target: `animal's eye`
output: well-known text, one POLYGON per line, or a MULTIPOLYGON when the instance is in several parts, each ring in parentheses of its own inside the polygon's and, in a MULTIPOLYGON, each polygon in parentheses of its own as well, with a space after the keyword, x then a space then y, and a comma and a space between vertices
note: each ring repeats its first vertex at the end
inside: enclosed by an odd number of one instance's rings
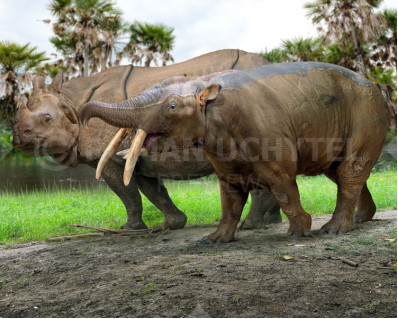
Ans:
POLYGON ((44 114, 43 117, 43 121, 46 123, 50 123, 51 119, 51 116, 48 114, 44 114))
POLYGON ((171 109, 175 109, 176 107, 176 105, 174 103, 170 105, 170 107, 171 109))

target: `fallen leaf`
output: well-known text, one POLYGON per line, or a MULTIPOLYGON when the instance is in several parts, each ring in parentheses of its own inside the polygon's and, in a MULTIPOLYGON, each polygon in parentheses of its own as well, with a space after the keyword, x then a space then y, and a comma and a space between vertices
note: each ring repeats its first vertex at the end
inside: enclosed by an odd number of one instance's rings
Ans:
POLYGON ((285 255, 281 258, 284 260, 290 260, 294 259, 294 257, 290 255, 285 255))
POLYGON ((379 238, 385 241, 393 242, 397 239, 390 237, 381 237, 379 238))
POLYGON ((297 247, 304 247, 307 245, 301 244, 297 244, 293 246, 297 247))

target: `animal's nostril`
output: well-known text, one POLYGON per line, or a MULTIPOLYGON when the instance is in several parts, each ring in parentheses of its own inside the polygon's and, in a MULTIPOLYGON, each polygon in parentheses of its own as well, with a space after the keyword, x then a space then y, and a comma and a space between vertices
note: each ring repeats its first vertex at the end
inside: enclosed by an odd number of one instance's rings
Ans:
POLYGON ((31 134, 31 130, 25 130, 24 133, 24 135, 28 135, 31 134))
POLYGON ((21 142, 19 136, 15 135, 14 131, 13 134, 13 138, 12 142, 14 146, 19 146, 17 145, 21 144, 21 142))

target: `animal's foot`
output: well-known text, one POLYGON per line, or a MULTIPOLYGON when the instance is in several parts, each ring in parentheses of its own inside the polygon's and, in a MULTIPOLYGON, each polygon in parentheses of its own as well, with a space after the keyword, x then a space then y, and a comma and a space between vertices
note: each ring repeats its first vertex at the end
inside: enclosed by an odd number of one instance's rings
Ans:
POLYGON ((332 219, 331 220, 321 227, 320 232, 322 234, 337 235, 341 235, 352 230, 353 226, 353 222, 342 219, 337 219, 332 217, 332 219))
POLYGON ((144 222, 131 222, 127 221, 125 224, 120 227, 121 229, 132 230, 136 230, 147 229, 147 227, 144 222))
POLYGON ((371 214, 371 215, 366 212, 357 212, 354 217, 354 223, 356 223, 357 224, 366 222, 372 220, 374 214, 371 214))
POLYGON ((224 243, 232 241, 234 238, 234 231, 226 230, 228 231, 217 230, 217 231, 201 239, 200 243, 224 243))
POLYGON ((264 225, 267 225, 275 223, 280 223, 282 222, 282 218, 279 212, 277 214, 270 212, 266 212, 264 215, 264 225))
POLYGON ((296 229, 290 229, 289 227, 288 234, 290 235, 297 238, 300 237, 312 237, 311 231, 308 229, 304 229, 300 230, 296 229))
POLYGON ((294 237, 300 237, 302 236, 307 237, 311 236, 311 232, 310 232, 312 221, 311 217, 310 215, 306 213, 302 213, 302 214, 289 218, 289 221, 290 225, 288 230, 288 234, 292 235, 294 237))
POLYGON ((163 229, 170 229, 174 230, 183 228, 186 225, 187 219, 186 215, 181 211, 178 211, 178 213, 170 214, 165 215, 165 219, 163 227, 163 229))
POLYGON ((265 225, 263 218, 258 220, 246 218, 241 223, 239 228, 242 229, 257 229, 266 228, 265 225))

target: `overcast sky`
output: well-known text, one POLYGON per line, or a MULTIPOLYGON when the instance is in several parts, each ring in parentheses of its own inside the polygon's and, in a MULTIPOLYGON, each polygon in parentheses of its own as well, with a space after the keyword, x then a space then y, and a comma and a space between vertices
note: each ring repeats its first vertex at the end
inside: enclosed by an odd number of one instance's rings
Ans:
MULTIPOLYGON (((172 54, 176 62, 180 62, 198 55, 219 49, 232 48, 237 48, 252 52, 258 52, 278 47, 282 40, 303 37, 316 36, 316 30, 309 20, 303 7, 305 0, 116 0, 116 5, 123 13, 123 19, 131 23, 135 20, 152 23, 162 23, 175 28, 174 33, 176 37, 175 44, 172 54)), ((49 0, 0 0, 0 40, 12 40, 22 44, 29 42, 41 51, 46 51, 48 56, 55 51, 48 40, 52 35, 51 25, 45 24, 40 20, 53 18, 47 8, 49 0)), ((396 0, 385 0, 381 8, 397 8, 396 0)))

